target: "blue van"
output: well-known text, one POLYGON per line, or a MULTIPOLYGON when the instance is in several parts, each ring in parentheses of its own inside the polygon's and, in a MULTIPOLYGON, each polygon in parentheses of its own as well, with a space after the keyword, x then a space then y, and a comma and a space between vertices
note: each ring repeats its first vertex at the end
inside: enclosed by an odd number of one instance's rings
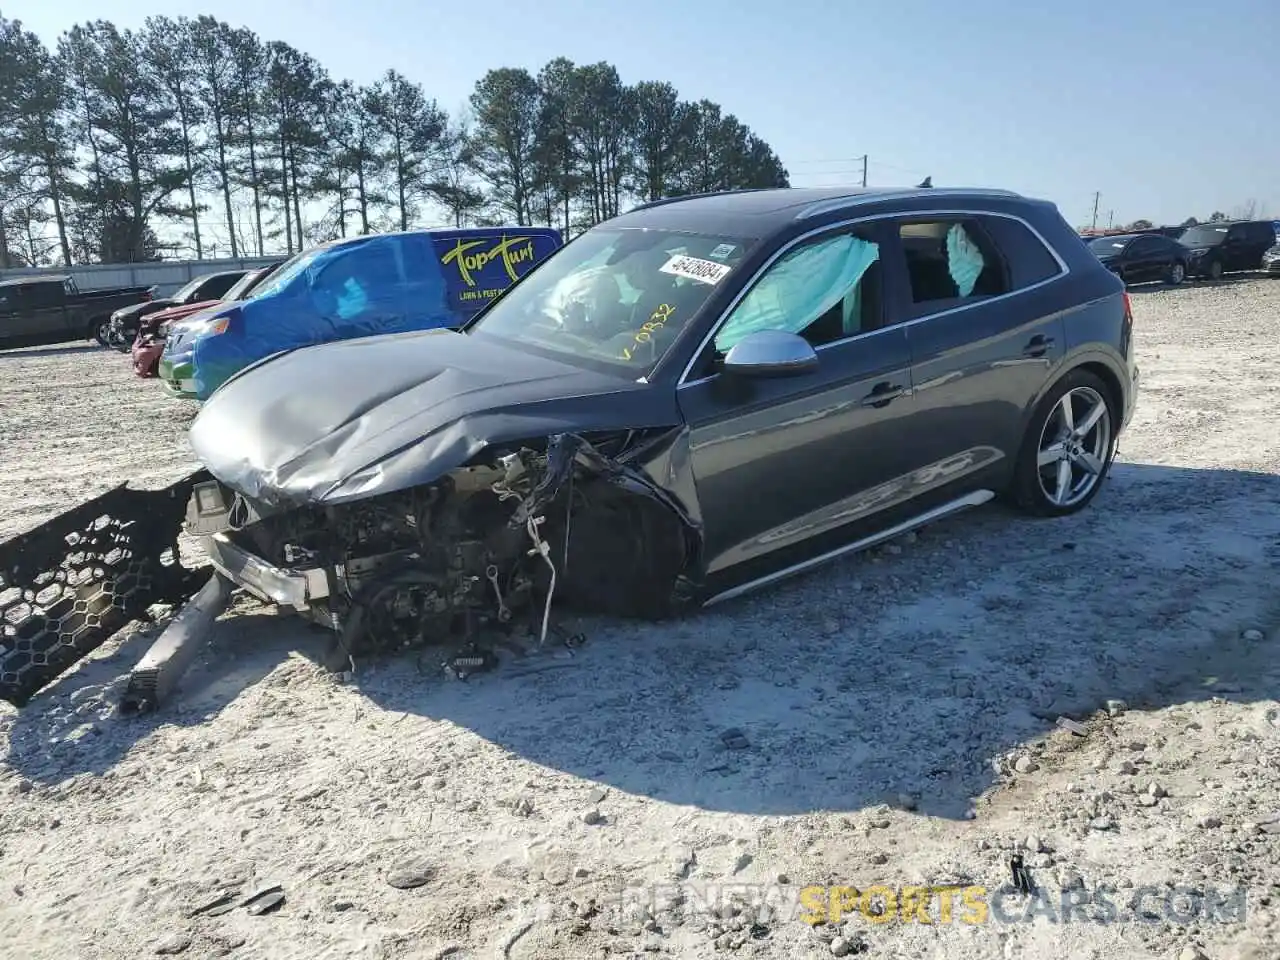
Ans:
POLYGON ((157 371, 171 394, 204 401, 235 372, 274 353, 330 341, 415 330, 459 326, 564 243, 555 229, 498 227, 398 232, 331 241, 296 255, 253 291, 249 299, 214 308, 190 323, 174 326, 157 371))

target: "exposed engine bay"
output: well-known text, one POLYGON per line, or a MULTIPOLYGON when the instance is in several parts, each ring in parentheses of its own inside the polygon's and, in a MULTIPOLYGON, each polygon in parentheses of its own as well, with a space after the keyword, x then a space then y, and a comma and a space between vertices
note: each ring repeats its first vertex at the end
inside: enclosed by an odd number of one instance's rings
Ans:
POLYGON ((676 513, 660 500, 657 488, 642 496, 615 481, 630 476, 581 437, 561 434, 539 449, 523 446, 452 471, 435 483, 337 506, 313 506, 274 512, 213 481, 195 487, 187 531, 220 537, 280 570, 303 571, 310 577, 307 600, 298 611, 335 631, 328 664, 338 670, 360 656, 452 641, 474 649, 485 631, 511 632, 524 620, 542 644, 553 627, 550 608, 557 599, 584 609, 627 616, 662 616, 675 603, 677 582, 696 546, 676 513), (216 509, 201 511, 201 493, 216 509))
MULTIPOLYGON (((697 557, 699 541, 696 527, 673 498, 637 468, 611 458, 609 452, 633 452, 651 437, 626 432, 593 440, 570 434, 555 435, 543 443, 494 450, 428 484, 340 504, 270 505, 250 499, 204 472, 187 479, 180 494, 189 494, 183 530, 203 543, 221 593, 207 602, 225 604, 236 587, 297 613, 332 631, 323 663, 334 671, 354 670, 358 660, 413 648, 436 647, 446 668, 452 663, 483 664, 493 659, 493 647, 522 632, 539 646, 558 633, 552 606, 631 617, 663 617, 691 594, 685 575, 697 557)), ((82 629, 55 664, 38 652, 61 642, 35 635, 57 624, 33 607, 23 621, 5 625, 7 635, 37 638, 0 648, 0 661, 14 678, 21 666, 22 689, 0 689, 0 696, 18 705, 131 619, 143 616, 144 597, 138 596, 91 637, 82 629)), ((201 630, 207 629, 217 611, 204 611, 201 630)), ((182 582, 190 597, 190 573, 182 582)))

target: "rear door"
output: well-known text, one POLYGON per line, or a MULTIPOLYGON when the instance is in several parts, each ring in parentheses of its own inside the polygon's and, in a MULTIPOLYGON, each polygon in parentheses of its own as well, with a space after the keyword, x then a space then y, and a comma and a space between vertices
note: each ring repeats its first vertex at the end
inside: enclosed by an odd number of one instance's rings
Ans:
POLYGON ((1266 221, 1261 221, 1249 224, 1248 238, 1249 254, 1248 261, 1243 269, 1259 269, 1262 265, 1262 256, 1276 241, 1271 223, 1266 221))
POLYGON ((1066 273, 1065 265, 1024 221, 1012 216, 976 213, 952 216, 922 216, 897 220, 898 252, 896 258, 906 277, 908 328, 916 402, 911 437, 921 468, 957 480, 990 468, 1007 468, 1020 447, 1023 414, 1065 352, 1065 327, 1048 286, 1066 273))

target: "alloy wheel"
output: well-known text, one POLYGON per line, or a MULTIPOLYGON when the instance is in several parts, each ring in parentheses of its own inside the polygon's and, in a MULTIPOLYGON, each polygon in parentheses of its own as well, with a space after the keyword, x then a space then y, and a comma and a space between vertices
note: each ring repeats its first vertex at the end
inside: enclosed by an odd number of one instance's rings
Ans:
POLYGON ((1174 285, 1181 284, 1185 278, 1185 269, 1182 263, 1176 261, 1172 266, 1170 272, 1170 283, 1174 285))
POLYGON ((1209 275, 1212 280, 1217 281, 1221 279, 1223 275, 1223 267, 1220 261, 1214 261, 1210 266, 1209 275))
POLYGON ((1090 387, 1081 386, 1070 390, 1061 397, 1048 416, 1042 429, 1038 448, 1037 473, 1041 491, 1049 503, 1058 508, 1070 508, 1088 497, 1100 481, 1109 455, 1112 439, 1111 414, 1106 402, 1099 392, 1090 387))

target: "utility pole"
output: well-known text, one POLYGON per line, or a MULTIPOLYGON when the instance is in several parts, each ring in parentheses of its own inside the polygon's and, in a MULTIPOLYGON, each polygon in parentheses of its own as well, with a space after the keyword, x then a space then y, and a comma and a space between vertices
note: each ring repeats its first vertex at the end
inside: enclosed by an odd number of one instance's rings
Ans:
POLYGON ((1108 212, 1108 230, 1112 229, 1114 220, 1114 211, 1112 210, 1108 212))
POLYGON ((1091 227, 1091 230, 1096 230, 1098 211, 1098 207, 1100 196, 1100 192, 1095 192, 1095 197, 1091 227))
POLYGON ((867 186, 868 157, 865 153, 862 158, 862 175, 861 186, 866 189, 867 186))

